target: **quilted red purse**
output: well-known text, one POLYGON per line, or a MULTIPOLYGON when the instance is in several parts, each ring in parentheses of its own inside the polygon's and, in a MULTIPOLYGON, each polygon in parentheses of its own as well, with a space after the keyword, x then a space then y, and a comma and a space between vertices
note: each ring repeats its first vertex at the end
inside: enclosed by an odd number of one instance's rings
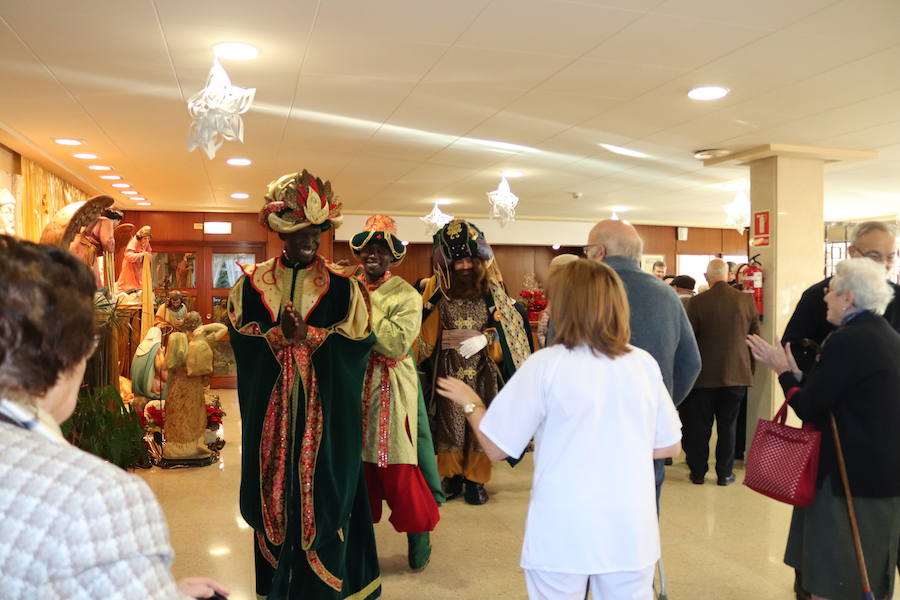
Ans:
POLYGON ((790 427, 785 424, 789 399, 794 394, 790 393, 772 421, 760 419, 747 457, 744 485, 770 498, 798 507, 809 506, 814 500, 819 458, 821 433, 808 423, 801 428, 790 427))

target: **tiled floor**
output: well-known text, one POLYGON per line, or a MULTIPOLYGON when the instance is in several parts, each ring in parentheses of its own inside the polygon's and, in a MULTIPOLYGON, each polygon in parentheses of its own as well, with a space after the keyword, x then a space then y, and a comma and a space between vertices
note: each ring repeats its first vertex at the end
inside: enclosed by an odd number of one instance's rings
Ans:
MULTIPOLYGON (((738 471, 738 484, 719 488, 710 474, 704 486, 689 483, 686 465, 677 461, 668 471, 663 494, 661 525, 669 600, 727 599, 732 600, 791 599, 792 571, 781 563, 790 514, 789 507, 767 499, 740 485, 743 473, 738 471)), ((432 536, 434 549, 431 563, 423 573, 410 573, 406 564, 406 540, 385 522, 376 526, 383 581, 383 599, 474 600, 501 598, 526 599, 524 583, 518 563, 532 467, 530 455, 515 470, 502 463, 495 465, 494 477, 488 488, 492 495, 489 503, 480 507, 467 506, 460 498, 441 508, 442 519, 432 536)), ((255 596, 253 588, 251 532, 238 514, 240 428, 235 392, 223 390, 221 397, 228 415, 224 424, 227 443, 220 463, 200 469, 154 470, 139 473, 155 491, 166 513, 177 558, 174 570, 177 577, 202 574, 216 578, 231 588, 233 600, 252 600, 255 596)))

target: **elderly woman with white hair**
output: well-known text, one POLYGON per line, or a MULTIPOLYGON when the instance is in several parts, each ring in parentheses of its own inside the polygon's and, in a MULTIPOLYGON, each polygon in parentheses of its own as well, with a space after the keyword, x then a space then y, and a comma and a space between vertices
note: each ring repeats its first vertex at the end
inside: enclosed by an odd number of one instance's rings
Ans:
POLYGON ((825 294, 828 321, 838 328, 824 341, 817 364, 804 377, 794 360, 788 343, 783 349, 767 343, 757 336, 748 336, 748 343, 756 359, 776 371, 790 405, 804 422, 814 424, 822 436, 816 495, 812 506, 794 509, 784 561, 801 572, 802 585, 814 598, 833 600, 858 600, 861 586, 828 415, 833 412, 841 441, 871 587, 876 598, 891 598, 900 541, 900 364, 900 336, 881 315, 894 294, 884 277, 884 267, 867 258, 855 258, 839 262, 825 294))

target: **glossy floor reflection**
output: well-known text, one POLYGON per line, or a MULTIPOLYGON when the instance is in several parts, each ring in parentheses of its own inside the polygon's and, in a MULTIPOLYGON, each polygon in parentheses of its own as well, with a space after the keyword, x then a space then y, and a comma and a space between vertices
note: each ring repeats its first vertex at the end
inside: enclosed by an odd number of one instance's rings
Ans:
MULTIPOLYGON (((686 464, 677 462, 668 469, 662 504, 663 551, 670 600, 730 599, 735 600, 791 599, 792 572, 781 563, 790 515, 789 507, 767 499, 740 485, 743 473, 738 469, 738 483, 720 488, 709 474, 705 486, 690 484, 686 464)), ((407 569, 405 536, 394 531, 386 520, 376 527, 384 584, 383 599, 473 600, 526 598, 523 576, 518 566, 532 467, 531 454, 514 470, 503 463, 495 465, 494 477, 488 488, 492 499, 482 507, 468 506, 460 499, 443 506, 437 531, 432 534, 434 550, 431 563, 424 572, 413 574, 407 569)), ((228 414, 224 422, 227 443, 219 464, 199 469, 152 470, 139 473, 154 490, 165 511, 177 557, 174 569, 176 576, 208 575, 231 587, 233 600, 254 600, 251 531, 238 514, 240 425, 235 392, 221 391, 223 407, 228 414)))

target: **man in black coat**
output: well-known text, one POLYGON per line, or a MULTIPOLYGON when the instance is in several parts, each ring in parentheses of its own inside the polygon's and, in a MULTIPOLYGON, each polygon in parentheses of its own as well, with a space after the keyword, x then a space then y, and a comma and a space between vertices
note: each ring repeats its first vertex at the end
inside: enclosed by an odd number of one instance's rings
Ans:
MULTIPOLYGON (((808 339, 820 345, 835 327, 826 321, 826 306, 824 297, 831 278, 829 277, 815 284, 804 291, 782 336, 782 344, 790 342, 796 356, 803 340, 808 339)), ((859 224, 851 234, 849 250, 850 257, 867 257, 883 265, 888 273, 892 273, 896 255, 896 236, 888 224, 880 221, 870 221, 859 224)), ((893 301, 888 305, 883 317, 900 333, 900 285, 891 282, 895 295, 893 301)), ((805 372, 811 365, 798 364, 805 372)))

